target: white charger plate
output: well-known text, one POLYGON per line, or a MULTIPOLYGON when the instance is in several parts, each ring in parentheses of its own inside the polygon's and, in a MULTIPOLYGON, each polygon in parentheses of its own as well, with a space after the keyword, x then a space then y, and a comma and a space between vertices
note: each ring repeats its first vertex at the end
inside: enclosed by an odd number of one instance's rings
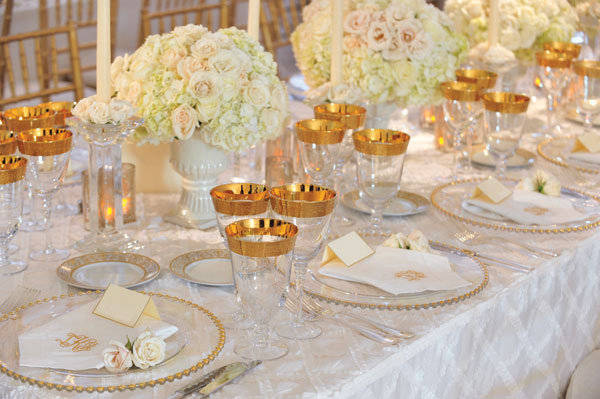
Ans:
POLYGON ((229 286, 233 285, 233 276, 231 262, 228 250, 220 249, 211 249, 207 250, 200 250, 187 253, 178 256, 171 261, 170 268, 171 272, 176 276, 186 281, 209 286, 229 286))
MULTIPOLYGON (((383 216, 407 216, 421 213, 426 211, 429 207, 429 202, 427 198, 417 194, 405 191, 399 191, 397 195, 387 203, 383 211, 383 216)), ((369 208, 361 199, 358 191, 352 191, 342 195, 342 203, 347 207, 354 210, 365 213, 370 214, 369 208)))

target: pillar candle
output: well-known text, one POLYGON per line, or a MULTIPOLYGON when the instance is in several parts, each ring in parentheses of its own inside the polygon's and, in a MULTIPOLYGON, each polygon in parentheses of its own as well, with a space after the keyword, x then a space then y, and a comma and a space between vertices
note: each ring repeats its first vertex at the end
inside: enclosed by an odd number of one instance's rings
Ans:
POLYGON ((248 18, 247 27, 249 36, 257 41, 259 40, 259 24, 260 4, 260 0, 249 0, 248 7, 248 18))
POLYGON ((490 0, 490 7, 488 27, 488 48, 494 46, 498 44, 499 30, 499 17, 500 19, 499 10, 499 0, 490 0))
POLYGON ((108 103, 110 101, 111 93, 110 68, 111 56, 110 10, 110 0, 97 0, 97 40, 96 44, 97 48, 96 61, 96 78, 97 100, 108 103))
POLYGON ((332 0, 332 17, 331 40, 332 44, 330 72, 331 77, 330 80, 332 85, 337 85, 343 82, 342 70, 343 66, 343 49, 342 45, 343 35, 343 0, 332 0))

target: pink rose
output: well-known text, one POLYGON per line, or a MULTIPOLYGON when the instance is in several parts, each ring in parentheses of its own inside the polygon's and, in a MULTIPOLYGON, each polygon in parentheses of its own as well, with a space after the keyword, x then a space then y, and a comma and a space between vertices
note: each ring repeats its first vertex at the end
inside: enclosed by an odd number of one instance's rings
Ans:
POLYGON ((349 13, 346 17, 344 23, 344 30, 349 33, 353 34, 358 35, 364 34, 367 30, 371 21, 371 17, 369 13, 363 10, 356 10, 349 13))
POLYGON ((382 22, 373 22, 369 27, 367 34, 367 39, 368 47, 372 50, 377 51, 381 51, 389 49, 391 42, 391 37, 390 33, 386 24, 382 22))
POLYGON ((110 372, 116 373, 125 371, 132 367, 133 363, 132 358, 132 354, 121 342, 115 341, 110 341, 109 343, 110 347, 103 350, 102 354, 103 356, 103 361, 106 369, 110 372))
POLYGON ((397 25, 395 35, 400 39, 401 43, 405 50, 407 57, 418 58, 424 55, 428 46, 428 42, 426 34, 423 29, 421 22, 415 19, 409 19, 402 21, 397 25))
POLYGON ((172 111, 171 116, 171 120, 175 137, 181 140, 185 140, 189 138, 193 133, 195 129, 198 125, 198 122, 195 110, 187 104, 183 104, 178 107, 172 111))
POLYGON ((343 37, 343 47, 344 51, 349 53, 353 52, 353 51, 361 48, 366 47, 366 44, 360 37, 352 35, 348 35, 343 37))
POLYGON ((185 49, 178 48, 174 47, 164 52, 161 57, 161 61, 166 67, 171 68, 175 68, 181 59, 185 57, 186 53, 185 49))

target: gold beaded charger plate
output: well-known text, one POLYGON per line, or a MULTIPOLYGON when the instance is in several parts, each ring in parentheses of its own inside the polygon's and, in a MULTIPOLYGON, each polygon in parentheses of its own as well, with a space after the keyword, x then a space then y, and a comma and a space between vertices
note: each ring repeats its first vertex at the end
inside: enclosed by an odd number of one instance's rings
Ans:
POLYGON ((0 317, 0 339, 3 343, 0 347, 0 371, 10 377, 23 383, 45 388, 71 392, 110 392, 143 389, 175 381, 198 371, 215 359, 225 344, 225 331, 219 319, 207 309, 184 299, 159 293, 142 292, 152 297, 163 321, 178 327, 178 332, 165 340, 167 347, 165 360, 156 366, 145 370, 139 369, 131 369, 121 374, 112 374, 103 369, 73 371, 44 368, 19 366, 18 338, 20 334, 40 326, 80 306, 99 299, 103 292, 98 290, 47 298, 30 303, 0 317))
POLYGON ((482 291, 487 285, 489 281, 489 273, 487 267, 477 259, 460 249, 443 243, 430 242, 431 247, 440 255, 447 257, 453 270, 462 278, 472 283, 467 286, 453 290, 425 291, 420 293, 393 295, 371 285, 343 280, 325 276, 318 274, 319 263, 314 263, 309 266, 307 278, 305 284, 305 291, 311 296, 334 304, 371 309, 388 310, 412 310, 444 306, 459 302, 475 295, 482 291))
MULTIPOLYGON (((435 209, 447 216, 465 223, 485 228, 502 231, 524 233, 547 233, 556 234, 576 232, 597 228, 600 224, 600 199, 574 189, 563 187, 561 191, 561 197, 570 200, 576 210, 587 215, 585 220, 559 224, 529 225, 523 225, 504 218, 500 218, 495 214, 487 214, 483 212, 475 213, 466 209, 463 205, 464 200, 471 197, 475 189, 484 179, 457 180, 437 186, 432 192, 430 200, 435 209)), ((515 179, 498 179, 512 191, 519 181, 515 179)))
POLYGON ((573 168, 580 172, 592 174, 600 174, 600 164, 589 163, 568 158, 575 144, 575 136, 566 136, 564 137, 551 138, 543 141, 538 145, 537 150, 540 156, 546 160, 554 164, 564 168, 573 168))
MULTIPOLYGON (((426 211, 429 207, 429 201, 423 196, 413 193, 401 190, 394 198, 387 203, 383 211, 383 216, 406 216, 418 214, 426 211)), ((360 192, 355 190, 348 192, 342 196, 342 203, 349 208, 364 213, 370 214, 369 208, 360 197, 360 192)))
POLYGON ((180 255, 173 259, 170 264, 170 270, 176 276, 186 281, 209 286, 229 286, 233 285, 233 277, 232 268, 229 251, 222 249, 211 249, 207 250, 202 250, 194 251, 180 255))
POLYGON ((158 263, 149 257, 133 253, 115 253, 96 253, 83 255, 66 260, 57 268, 57 274, 60 279, 69 285, 79 288, 91 290, 104 290, 110 283, 129 288, 139 286, 156 278, 160 272, 160 267, 158 263))
MULTIPOLYGON (((516 169, 521 168, 526 168, 532 166, 535 162, 535 154, 524 149, 517 149, 514 155, 507 160, 507 167, 516 169)), ((484 167, 495 168, 497 162, 493 155, 489 153, 485 145, 473 146, 472 159, 473 164, 484 167)))

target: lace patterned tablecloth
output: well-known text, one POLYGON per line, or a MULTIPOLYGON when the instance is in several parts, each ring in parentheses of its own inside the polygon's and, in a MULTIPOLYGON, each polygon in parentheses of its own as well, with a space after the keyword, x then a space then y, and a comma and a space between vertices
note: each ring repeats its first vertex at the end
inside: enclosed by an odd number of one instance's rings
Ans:
MULTIPOLYGON (((318 322, 324 331, 317 339, 297 342, 287 341, 290 351, 284 358, 264 364, 238 382, 213 395, 214 398, 521 398, 559 398, 564 394, 572 372, 580 360, 600 343, 600 233, 589 231, 565 236, 513 236, 531 243, 561 251, 561 256, 554 259, 534 259, 507 249, 488 247, 484 250, 534 265, 536 270, 526 275, 490 266, 490 282, 487 288, 471 299, 446 307, 415 311, 378 311, 352 310, 405 330, 415 331, 417 338, 386 348, 329 321, 318 322)), ((146 285, 144 289, 185 297, 221 315, 233 309, 233 297, 231 288, 215 288, 184 283, 168 272, 169 261, 175 256, 189 250, 221 246, 216 229, 207 232, 184 229, 163 223, 160 218, 176 201, 175 195, 141 195, 141 220, 136 227, 136 237, 146 243, 145 253, 158 261, 163 269, 158 279, 146 285)), ((449 164, 452 156, 433 149, 433 135, 421 133, 412 138, 403 178, 407 189, 427 195, 437 183, 436 177, 450 174, 449 164)), ((0 279, 0 302, 19 284, 41 288, 43 297, 75 291, 57 279, 55 272, 57 265, 30 261, 29 269, 24 274, 0 279)), ((419 228, 431 238, 455 244, 449 224, 431 210, 417 217, 385 219, 397 229, 419 228)), ((53 398, 78 396, 21 384, 3 374, 0 378, 0 398, 53 398)), ((83 234, 81 215, 69 218, 54 218, 53 236, 58 247, 71 244, 83 234)), ((187 378, 143 391, 79 395, 91 398, 164 398, 192 378, 187 378)), ((208 370, 240 359, 232 352, 235 344, 250 337, 250 331, 227 330, 227 345, 208 370)), ((22 249, 18 255, 24 257, 26 249, 42 240, 43 234, 19 232, 16 241, 22 249)), ((538 159, 538 165, 557 173, 558 169, 538 159)), ((361 224, 367 217, 344 210, 361 224)), ((78 197, 80 187, 70 187, 69 197, 78 197)), ((534 140, 527 135, 525 146, 532 150, 534 140)), ((280 321, 290 317, 282 311, 275 317, 280 321)), ((573 182, 572 175, 561 174, 562 180, 573 182)), ((567 125, 568 129, 579 130, 579 125, 567 125)))

